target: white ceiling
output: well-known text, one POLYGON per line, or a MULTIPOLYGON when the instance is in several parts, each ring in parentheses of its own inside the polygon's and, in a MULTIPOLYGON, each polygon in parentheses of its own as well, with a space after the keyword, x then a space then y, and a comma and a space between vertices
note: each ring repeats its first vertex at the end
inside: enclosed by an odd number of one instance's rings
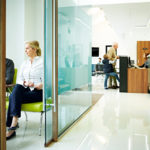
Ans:
POLYGON ((147 25, 150 19, 150 3, 140 3, 136 4, 127 4, 109 5, 102 6, 99 8, 102 8, 105 13, 105 15, 109 22, 113 23, 113 24, 115 28, 119 28, 121 27, 125 29, 131 27, 129 28, 139 27, 143 27, 147 25))
POLYGON ((116 4, 120 4, 135 3, 141 3, 150 2, 150 0, 62 0, 58 1, 59 3, 59 7, 73 6, 77 5, 78 6, 86 6, 101 5, 105 5, 116 4))
MULTIPOLYGON (((139 26, 139 29, 142 28, 146 30, 150 30, 150 4, 150 0, 60 0, 59 3, 59 7, 65 7, 74 6, 74 7, 78 5, 82 7, 85 12, 88 13, 89 9, 94 8, 98 8, 103 11, 106 19, 112 27, 116 32, 129 32, 138 28, 139 26), (149 23, 149 26, 146 25, 148 25, 149 23)), ((96 13, 95 17, 95 21, 98 17, 98 16, 96 13)))
POLYGON ((100 19, 97 17, 99 17, 98 12, 99 12, 99 13, 104 12, 105 19, 113 28, 114 30, 120 32, 118 31, 124 32, 133 30, 136 28, 149 28, 150 30, 150 2, 148 3, 133 3, 127 4, 105 5, 89 6, 85 6, 84 9, 88 14, 92 8, 93 10, 95 9, 95 17, 94 15, 95 20, 96 20, 100 19), (99 10, 101 11, 98 11, 97 12, 97 7, 99 10))
POLYGON ((149 23, 149 27, 150 25, 150 0, 60 0, 59 3, 59 7, 79 6, 82 6, 82 8, 87 8, 86 11, 87 13, 89 9, 97 7, 103 10, 105 14, 105 16, 108 21, 113 27, 114 28, 123 30, 122 28, 126 29, 130 27, 130 29, 132 28, 139 27, 140 28, 147 27, 149 23))
POLYGON ((122 4, 133 3, 150 2, 150 0, 74 0, 76 4, 83 5, 97 5, 112 4, 122 4))

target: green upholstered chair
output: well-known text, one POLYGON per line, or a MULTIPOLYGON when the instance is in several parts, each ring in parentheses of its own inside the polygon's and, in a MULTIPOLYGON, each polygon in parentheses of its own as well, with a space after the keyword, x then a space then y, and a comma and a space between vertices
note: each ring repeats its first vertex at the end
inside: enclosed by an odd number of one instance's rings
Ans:
MULTIPOLYGON (((26 121, 28 121, 27 117, 27 113, 26 112, 40 112, 41 113, 40 122, 39 132, 39 136, 41 136, 42 122, 43 118, 42 120, 43 116, 43 112, 44 114, 43 107, 43 102, 36 102, 32 103, 28 103, 22 104, 21 109, 21 110, 25 112, 26 119, 26 121)), ((13 84, 17 83, 16 82, 17 73, 17 69, 15 69, 14 81, 13 84)), ((9 97, 6 97, 6 107, 8 110, 9 101, 9 97)), ((50 98, 48 101, 49 104, 53 102, 52 101, 50 98)), ((9 90, 12 91, 12 90, 13 89, 9 90)))

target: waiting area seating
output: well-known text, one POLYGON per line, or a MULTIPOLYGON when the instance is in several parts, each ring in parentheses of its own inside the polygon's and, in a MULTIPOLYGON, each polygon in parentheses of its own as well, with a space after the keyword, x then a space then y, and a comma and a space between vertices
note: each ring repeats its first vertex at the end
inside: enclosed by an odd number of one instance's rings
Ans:
POLYGON ((103 76, 104 75, 103 68, 103 64, 92 64, 92 76, 98 75, 96 76, 101 75, 103 76))
POLYGON ((96 75, 104 75, 103 66, 103 64, 96 64, 96 75))

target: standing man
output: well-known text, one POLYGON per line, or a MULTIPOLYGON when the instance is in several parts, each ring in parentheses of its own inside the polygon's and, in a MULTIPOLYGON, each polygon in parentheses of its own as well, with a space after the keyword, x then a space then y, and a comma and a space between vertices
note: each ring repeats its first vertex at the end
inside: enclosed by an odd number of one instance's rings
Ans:
MULTIPOLYGON (((108 57, 109 60, 113 61, 117 58, 118 59, 119 58, 116 54, 117 49, 118 47, 118 43, 116 42, 114 42, 112 46, 108 51, 107 53, 108 57)), ((111 76, 110 75, 109 82, 109 88, 114 88, 112 89, 120 88, 117 86, 117 82, 115 77, 111 76), (112 79, 114 81, 114 85, 112 85, 112 79)), ((116 72, 115 65, 116 67, 116 62, 113 64, 114 72, 116 72)))

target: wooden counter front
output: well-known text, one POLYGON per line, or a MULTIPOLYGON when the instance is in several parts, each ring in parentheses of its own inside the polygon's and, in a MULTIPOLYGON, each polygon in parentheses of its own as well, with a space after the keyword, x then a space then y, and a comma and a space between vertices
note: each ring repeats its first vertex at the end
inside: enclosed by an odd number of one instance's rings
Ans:
POLYGON ((147 93, 148 91, 148 69, 144 68, 139 69, 133 68, 128 68, 128 92, 131 93, 147 93))

